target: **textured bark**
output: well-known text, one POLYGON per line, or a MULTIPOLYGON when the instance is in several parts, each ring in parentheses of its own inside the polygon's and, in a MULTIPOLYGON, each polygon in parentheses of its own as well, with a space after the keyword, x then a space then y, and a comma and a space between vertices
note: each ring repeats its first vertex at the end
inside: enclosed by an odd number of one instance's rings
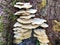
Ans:
MULTIPOLYGON (((60 0, 47 0, 47 6, 44 9, 40 10, 40 8, 38 7, 38 5, 41 2, 41 0, 29 0, 30 3, 33 5, 33 8, 34 8, 38 10, 38 12, 36 13, 36 17, 43 18, 43 19, 46 19, 48 21, 48 25, 50 26, 46 29, 46 32, 49 38, 50 42, 52 43, 52 45, 59 45, 57 44, 58 42, 60 43, 59 41, 59 36, 60 34, 53 31, 52 27, 54 25, 53 20, 57 20, 60 21, 60 0), (43 12, 42 10, 44 10, 45 11, 45 13, 42 13, 43 12), (59 34, 59 35, 58 35, 59 34)), ((13 27, 12 27, 14 23, 15 22, 9 19, 9 13, 10 13, 8 9, 8 12, 6 13, 4 12, 3 16, 4 16, 4 20, 3 20, 4 21, 4 28, 6 35, 9 33, 12 34, 12 35, 9 36, 12 36, 10 37, 10 40, 8 40, 9 38, 7 38, 7 36, 6 36, 5 40, 6 39, 5 45, 7 45, 7 43, 10 41, 9 45, 14 45, 12 44, 12 40, 13 40, 13 33, 12 33, 13 32, 12 29, 13 27), (7 32, 7 33, 6 32, 7 32), (11 40, 11 41, 10 40, 11 40)), ((10 9, 11 12, 13 13, 18 10, 14 8, 13 6, 10 5, 11 2, 12 2, 12 0, 3 0, 2 2, 5 2, 5 4, 4 3, 2 5, 3 8, 7 8, 10 9), (8 2, 8 3, 7 3, 8 2)), ((25 0, 22 0, 23 2, 25 2, 25 0)))

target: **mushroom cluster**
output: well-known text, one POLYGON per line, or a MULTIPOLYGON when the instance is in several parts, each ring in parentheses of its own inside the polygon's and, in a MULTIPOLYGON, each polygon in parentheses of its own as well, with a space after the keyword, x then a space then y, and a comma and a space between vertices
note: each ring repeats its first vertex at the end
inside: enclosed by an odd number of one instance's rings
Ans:
POLYGON ((41 42, 40 45, 48 45, 49 41, 44 29, 35 29, 34 32, 35 32, 34 36, 38 38, 37 39, 41 42), (37 34, 37 32, 38 32, 38 33, 37 34))
POLYGON ((20 9, 19 11, 14 14, 15 15, 20 17, 18 18, 16 23, 14 24, 14 28, 13 28, 15 36, 14 34, 14 39, 15 37, 14 43, 20 44, 18 43, 22 42, 22 40, 26 39, 31 37, 32 29, 34 29, 34 33, 35 31, 34 36, 38 38, 38 39, 41 43, 41 45, 46 45, 44 44, 48 45, 47 44, 49 41, 47 35, 45 34, 45 30, 37 27, 41 27, 46 28, 49 26, 44 22, 47 22, 47 20, 38 18, 35 18, 35 14, 37 11, 37 9, 32 9, 32 5, 30 3, 26 3, 18 2, 13 6, 20 9), (23 8, 24 8, 24 9, 23 10, 23 8), (25 9, 27 10, 24 10, 25 9), (38 28, 38 29, 37 30, 37 28, 38 28))

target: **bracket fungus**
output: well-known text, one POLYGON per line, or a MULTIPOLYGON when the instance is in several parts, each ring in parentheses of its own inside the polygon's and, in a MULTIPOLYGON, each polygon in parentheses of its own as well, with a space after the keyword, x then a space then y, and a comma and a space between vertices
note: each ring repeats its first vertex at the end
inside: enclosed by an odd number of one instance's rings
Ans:
POLYGON ((37 37, 38 40, 41 42, 41 45, 45 45, 46 44, 47 45, 47 43, 49 43, 49 41, 48 38, 45 32, 44 28, 47 28, 49 26, 45 22, 47 22, 47 20, 44 19, 40 19, 40 18, 35 18, 35 13, 38 11, 36 9, 33 9, 31 8, 32 7, 32 5, 30 5, 30 3, 22 3, 22 2, 17 2, 16 5, 13 6, 20 9, 20 10, 18 11, 14 15, 17 15, 18 16, 18 15, 21 16, 17 19, 17 22, 13 25, 14 27, 13 30, 14 30, 14 38, 15 38, 14 43, 17 43, 18 44, 21 43, 23 39, 23 40, 31 37, 31 34, 32 34, 32 29, 34 29, 34 34, 33 35, 34 35, 34 37, 37 37), (38 27, 40 26, 43 27, 43 29, 40 28, 37 29, 37 27, 38 27), (25 11, 24 9, 26 9, 25 11), (23 9, 21 10, 21 9, 23 9), (23 8, 24 8, 24 9, 23 8), (33 18, 32 18, 33 17, 33 18))
POLYGON ((18 18, 17 21, 21 23, 26 24, 31 23, 32 19, 24 19, 18 18))
POLYGON ((29 15, 27 16, 20 16, 21 19, 29 19, 33 17, 35 17, 35 15, 29 15))
POLYGON ((21 10, 15 13, 14 15, 25 15, 23 14, 27 15, 30 15, 30 13, 33 14, 37 12, 37 10, 35 9, 31 9, 24 11, 25 10, 21 10))
POLYGON ((17 32, 23 33, 29 31, 28 29, 18 28, 17 28, 12 29, 16 32, 17 32))
POLYGON ((49 41, 44 29, 37 29, 33 31, 35 32, 34 36, 38 38, 38 39, 41 43, 45 43, 45 44, 49 43, 49 41), (38 32, 38 33, 37 34, 37 32, 38 32))
POLYGON ((25 3, 17 2, 16 5, 13 6, 20 9, 22 8, 26 8, 27 9, 32 7, 33 6, 29 4, 31 3, 25 3))
POLYGON ((45 22, 48 22, 44 19, 36 18, 34 18, 32 22, 32 24, 39 24, 39 25, 45 22))

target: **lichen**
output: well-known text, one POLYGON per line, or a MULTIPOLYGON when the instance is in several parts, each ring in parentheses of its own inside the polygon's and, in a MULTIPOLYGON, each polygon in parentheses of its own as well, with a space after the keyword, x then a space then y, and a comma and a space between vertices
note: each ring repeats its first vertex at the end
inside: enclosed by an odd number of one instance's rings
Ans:
POLYGON ((38 4, 38 7, 41 9, 45 7, 47 2, 45 1, 47 0, 42 0, 42 2, 38 4))
POLYGON ((59 32, 60 30, 60 22, 59 22, 56 20, 54 20, 55 25, 53 27, 54 31, 59 32))

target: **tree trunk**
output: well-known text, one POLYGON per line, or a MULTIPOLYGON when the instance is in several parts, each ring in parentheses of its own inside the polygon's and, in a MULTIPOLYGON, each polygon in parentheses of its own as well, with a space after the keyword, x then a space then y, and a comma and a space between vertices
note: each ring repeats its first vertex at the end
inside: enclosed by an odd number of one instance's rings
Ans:
MULTIPOLYGON (((37 14, 36 12, 36 17, 42 18, 47 20, 48 22, 49 27, 46 29, 46 32, 48 36, 50 41, 52 44, 53 45, 58 45, 56 42, 58 38, 59 37, 57 33, 53 31, 55 30, 52 29, 54 22, 53 24, 53 20, 57 20, 60 21, 60 14, 59 16, 60 12, 59 9, 60 11, 60 1, 58 0, 47 0, 47 6, 46 4, 45 8, 40 9, 41 5, 40 7, 38 6, 41 2, 41 0, 29 0, 29 2, 34 6, 32 7, 38 10, 37 14), (44 14, 43 12, 44 10, 44 14)), ((9 4, 14 1, 10 0, 3 0, 2 2, 2 6, 4 10, 6 9, 10 9, 6 11, 5 11, 3 15, 4 19, 3 20, 4 26, 4 30, 6 34, 5 38, 6 42, 5 40, 5 45, 9 45, 7 44, 12 45, 13 45, 12 41, 13 43, 13 33, 12 28, 14 27, 12 27, 15 22, 15 21, 12 20, 14 19, 9 19, 9 15, 10 17, 11 13, 13 13, 18 10, 16 9, 11 5, 9 4), (5 3, 6 4, 3 3, 4 1, 5 3), (9 35, 8 36, 8 34, 9 34, 9 35)), ((24 0, 19 0, 24 2, 26 1, 24 0)))

